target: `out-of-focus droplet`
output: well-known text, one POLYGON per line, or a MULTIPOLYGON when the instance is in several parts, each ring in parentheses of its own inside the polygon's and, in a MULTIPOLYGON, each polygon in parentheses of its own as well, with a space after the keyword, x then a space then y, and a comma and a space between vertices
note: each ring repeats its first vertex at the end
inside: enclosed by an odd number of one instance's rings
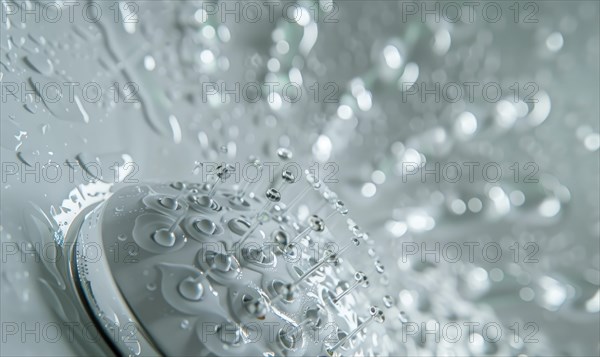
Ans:
POLYGON ((547 37, 546 41, 546 45, 549 50, 553 52, 556 52, 560 50, 563 46, 564 41, 563 38, 562 34, 559 32, 554 32, 547 37))
POLYGON ((147 71, 153 71, 156 67, 156 63, 154 57, 150 55, 148 55, 144 57, 144 66, 147 71))
POLYGON ((374 183, 368 182, 364 184, 361 189, 361 194, 365 197, 369 198, 374 196, 377 190, 377 188, 374 183))
POLYGON ((388 45, 384 48, 383 53, 386 64, 393 69, 397 69, 401 67, 403 63, 403 60, 397 47, 393 45, 388 45))

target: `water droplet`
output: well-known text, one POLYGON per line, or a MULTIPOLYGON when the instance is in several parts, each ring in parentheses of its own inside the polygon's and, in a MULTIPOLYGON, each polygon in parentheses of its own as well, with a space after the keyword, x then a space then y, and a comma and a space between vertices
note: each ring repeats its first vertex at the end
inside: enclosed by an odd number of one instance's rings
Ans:
POLYGON ((586 149, 592 152, 597 151, 600 147, 600 134, 596 133, 589 133, 584 139, 584 145, 586 149))
POLYGON ((338 212, 343 215, 347 215, 349 211, 347 207, 346 209, 344 202, 340 200, 337 200, 335 203, 335 207, 338 212))
POLYGON ((183 319, 180 324, 180 327, 183 329, 188 329, 190 325, 189 320, 185 319, 183 319))
POLYGON ((406 313, 407 312, 401 311, 400 312, 398 315, 399 320, 403 323, 407 323, 408 321, 408 317, 406 313))
POLYGON ((167 229, 160 229, 155 232, 152 236, 153 240, 158 244, 165 247, 173 247, 176 241, 176 237, 175 234, 167 229))
POLYGON ((235 168, 234 166, 229 164, 224 164, 226 165, 220 165, 216 168, 217 176, 221 181, 223 181, 229 178, 235 172, 235 168))
POLYGON ((397 47, 393 45, 388 45, 384 48, 383 53, 384 58, 386 65, 392 69, 398 69, 402 66, 403 62, 403 60, 401 55, 397 47))
POLYGON ((280 248, 283 248, 289 244, 289 236, 286 232, 279 230, 272 232, 271 236, 274 242, 277 243, 280 248))
POLYGON ((290 184, 295 182, 295 178, 294 174, 290 171, 288 170, 284 170, 282 173, 282 178, 286 183, 290 184))
POLYGON ((172 183, 171 182, 170 186, 175 189, 180 191, 184 189, 186 186, 183 182, 177 181, 172 183))
POLYGON ((352 109, 350 106, 343 104, 344 105, 340 105, 337 110, 337 115, 342 119, 347 120, 351 119, 354 114, 352 109))
MULTIPOLYGON (((163 214, 151 213, 145 213, 136 218, 132 235, 133 239, 138 246, 147 251, 155 253, 162 253, 179 249, 185 244, 185 236, 178 226, 173 232, 169 232, 175 221, 174 219, 163 214)), ((132 247, 137 251, 139 247, 132 247)))
POLYGON ((388 295, 385 295, 383 298, 384 305, 388 308, 390 308, 394 305, 394 301, 392 296, 388 295))
POLYGON ((199 301, 202 297, 204 293, 204 287, 202 284, 203 276, 196 277, 198 278, 189 277, 185 278, 178 286, 178 290, 181 295, 188 300, 193 301, 199 301))
POLYGON ((249 295, 244 295, 242 298, 242 302, 246 311, 250 314, 259 319, 263 319, 268 311, 268 307, 263 298, 255 298, 249 295))
POLYGON ((281 196, 280 192, 276 189, 275 188, 271 188, 266 191, 266 196, 269 201, 274 202, 278 202, 281 200, 281 196))
POLYGON ((238 235, 243 235, 250 227, 251 226, 249 222, 240 218, 236 218, 231 220, 230 220, 227 225, 228 225, 229 229, 238 235))
POLYGON ((316 215, 312 215, 308 220, 309 225, 311 229, 317 232, 321 232, 324 231, 325 227, 325 222, 321 218, 316 215))
POLYGON ((558 51, 563 47, 564 41, 562 34, 559 32, 554 32, 547 37, 546 41, 546 45, 549 50, 553 52, 557 52, 558 51))
POLYGON ((472 333, 468 338, 468 347, 472 354, 480 356, 483 355, 488 355, 496 353, 497 348, 494 343, 493 345, 486 335, 485 339, 480 333, 472 333))
POLYGON ((33 114, 36 114, 38 109, 38 106, 36 104, 32 103, 26 103, 25 105, 24 103, 24 108, 28 111, 33 114))
POLYGON ((524 301, 529 302, 533 300, 535 296, 535 292, 529 287, 524 287, 520 289, 519 294, 520 298, 524 301))
POLYGON ((554 198, 549 198, 545 200, 539 205, 538 210, 540 214, 544 217, 548 217, 548 218, 556 216, 560 211, 561 209, 561 205, 559 200, 553 197, 554 198))
POLYGON ((227 272, 231 270, 234 264, 234 258, 229 254, 215 253, 210 256, 206 258, 210 266, 219 271, 223 272, 227 272))
POLYGON ((194 224, 194 229, 195 227, 198 231, 203 233, 207 235, 213 235, 217 230, 217 225, 212 220, 208 219, 201 219, 203 220, 196 221, 194 224))
POLYGON ((153 56, 149 55, 148 55, 144 57, 144 65, 145 69, 149 71, 153 71, 156 67, 156 62, 153 56))
POLYGON ((374 196, 377 190, 377 188, 374 183, 368 182, 364 184, 361 189, 361 194, 365 197, 369 198, 374 196))
POLYGON ((162 296, 169 305, 176 310, 189 315, 197 315, 207 311, 207 306, 212 310, 220 310, 218 302, 217 293, 211 288, 208 280, 199 269, 188 265, 164 263, 160 263, 157 267, 161 274, 160 287, 162 296))
POLYGON ((268 222, 270 217, 269 214, 265 212, 261 212, 257 217, 257 220, 262 223, 268 222))
POLYGON ((385 270, 384 265, 378 260, 376 260, 375 263, 375 267, 377 272, 379 273, 383 273, 385 270))
POLYGON ((168 209, 175 210, 178 208, 178 204, 176 199, 172 197, 164 196, 166 197, 162 197, 159 199, 159 203, 164 207, 168 209))
POLYGON ((293 156, 293 154, 291 150, 287 148, 279 148, 277 151, 277 155, 280 159, 284 160, 288 160, 292 158, 293 156))

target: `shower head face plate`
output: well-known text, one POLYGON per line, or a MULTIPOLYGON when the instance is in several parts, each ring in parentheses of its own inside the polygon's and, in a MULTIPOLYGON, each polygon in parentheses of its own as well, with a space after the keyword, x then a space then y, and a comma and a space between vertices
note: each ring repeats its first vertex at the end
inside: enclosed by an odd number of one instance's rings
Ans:
MULTIPOLYGON (((84 299, 116 350, 126 354, 207 355, 260 355, 267 353, 286 355, 322 355, 341 338, 356 328, 360 319, 356 313, 360 290, 350 291, 334 306, 323 300, 319 292, 323 289, 340 292, 338 285, 350 286, 343 279, 351 281, 353 268, 347 263, 325 264, 303 277, 316 263, 306 248, 317 241, 329 245, 336 240, 328 229, 312 231, 310 240, 300 239, 292 252, 285 253, 276 237, 295 237, 310 227, 309 219, 305 223, 288 216, 285 224, 273 218, 280 212, 276 209, 268 210, 266 220, 262 209, 267 200, 256 197, 249 198, 241 210, 230 198, 236 193, 218 189, 211 198, 205 186, 185 183, 181 185, 163 184, 127 186, 118 190, 88 213, 78 229, 76 251, 76 274, 84 299), (258 228, 253 231, 251 227, 260 217, 258 228), (314 310, 319 312, 317 321, 313 321, 314 310)), ((340 351, 359 351, 367 346, 363 333, 340 347, 340 351)))

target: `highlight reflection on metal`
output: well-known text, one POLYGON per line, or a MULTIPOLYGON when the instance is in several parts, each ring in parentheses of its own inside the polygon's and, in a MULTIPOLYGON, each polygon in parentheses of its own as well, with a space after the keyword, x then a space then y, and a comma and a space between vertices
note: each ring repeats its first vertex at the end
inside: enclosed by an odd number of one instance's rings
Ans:
POLYGON ((2 352, 8 355, 153 354, 247 355, 267 352, 296 355, 354 354, 407 355, 598 355, 600 301, 599 92, 600 23, 598 3, 591 1, 486 2, 474 6, 472 21, 466 3, 394 1, 303 1, 239 4, 239 13, 226 15, 238 2, 194 1, 84 2, 88 8, 100 9, 97 22, 63 2, 44 8, 39 1, 2 0, 0 48, 2 186, 0 235, 2 246, 2 352), (229 177, 239 164, 259 168, 261 163, 297 163, 302 170, 278 171, 276 180, 254 183, 229 177), (74 342, 64 327, 60 340, 31 343, 28 329, 77 321, 74 342), (315 169, 338 195, 307 183, 303 169, 315 169), (261 326, 263 337, 256 340, 250 321, 293 326, 284 331, 261 326), (465 337, 456 341, 444 333, 456 323, 465 337), (499 325, 504 337, 497 341, 482 326, 499 325), (219 163, 215 177, 204 177, 207 162, 219 163), (319 255, 302 253, 290 246, 320 247, 319 255), (327 241, 343 251, 341 258, 323 248, 327 241), (89 323, 103 334, 86 340, 89 323), (501 8, 497 21, 480 9, 501 8), (59 20, 48 21, 53 8, 63 12, 59 20), (462 8, 460 21, 453 21, 454 8, 462 8), (230 251, 235 241, 251 248, 230 251), (301 91, 268 91, 273 86, 301 91))

